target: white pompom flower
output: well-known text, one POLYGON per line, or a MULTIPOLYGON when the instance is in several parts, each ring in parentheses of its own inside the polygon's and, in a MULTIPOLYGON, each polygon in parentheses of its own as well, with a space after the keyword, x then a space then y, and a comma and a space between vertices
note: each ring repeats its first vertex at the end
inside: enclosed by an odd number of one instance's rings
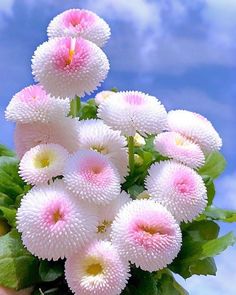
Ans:
POLYGON ((94 150, 108 157, 118 169, 123 180, 128 173, 128 159, 127 142, 125 137, 121 135, 120 131, 116 131, 111 129, 111 128, 104 124, 103 120, 90 119, 92 120, 88 120, 80 121, 79 125, 79 129, 80 149, 89 149, 94 150))
POLYGON ((65 265, 65 276, 69 287, 75 294, 84 295, 89 295, 93 294, 100 295, 115 295, 120 294, 125 287, 130 276, 128 263, 121 259, 116 248, 108 241, 94 241, 91 245, 82 251, 67 258, 65 265))
POLYGON ((71 9, 65 11, 53 18, 49 25, 47 30, 49 38, 62 37, 82 37, 96 44, 97 46, 102 47, 106 43, 110 36, 110 29, 108 24, 104 20, 94 13, 90 11, 82 9, 71 9))
POLYGON ((116 130, 120 130, 124 135, 130 136, 134 136, 137 131, 143 135, 148 134, 156 134, 161 132, 167 128, 167 114, 164 107, 156 97, 148 95, 138 91, 127 91, 125 92, 117 92, 107 98, 104 102, 99 105, 98 112, 98 117, 104 120, 106 124, 116 130))
POLYGON ((90 150, 80 150, 73 154, 67 161, 65 165, 64 174, 64 180, 68 189, 75 195, 77 199, 80 199, 97 204, 103 205, 107 204, 119 196, 120 192, 120 176, 118 171, 111 161, 101 154, 97 152, 90 150))
POLYGON ((107 75, 109 68, 109 62, 104 52, 100 48, 90 41, 79 38, 61 37, 63 38, 55 38, 41 44, 36 50, 32 59, 32 71, 36 81, 40 82, 43 86, 45 90, 55 96, 74 98, 76 95, 81 97, 94 91, 103 82, 107 75))
POLYGON ((112 225, 112 242, 115 247, 117 247, 121 256, 142 269, 150 272, 159 270, 170 264, 177 255, 180 250, 182 240, 181 231, 179 226, 169 211, 161 205, 151 200, 142 199, 144 200, 136 200, 127 204, 121 209, 112 225))
POLYGON ((70 104, 69 99, 61 99, 53 97, 46 93, 42 86, 38 85, 32 85, 25 88, 19 92, 15 94, 6 109, 5 115, 6 119, 12 121, 22 123, 29 123, 38 122, 47 123, 58 119, 63 116, 64 118, 69 112, 70 108, 70 104))
POLYGON ((127 203, 132 201, 131 197, 124 191, 121 192, 121 193, 115 200, 111 201, 108 205, 102 206, 96 206, 94 209, 96 213, 95 213, 98 218, 97 233, 97 238, 103 240, 108 239, 109 241, 111 232, 111 226, 117 214, 122 207, 127 203))
POLYGON ((44 185, 35 187, 24 196, 17 212, 17 228, 22 234, 22 240, 27 249, 34 255, 42 259, 57 260, 71 255, 92 241, 96 234, 96 226, 97 222, 96 217, 89 212, 87 208, 80 204, 74 202, 70 193, 66 190, 62 181, 57 181, 50 185, 44 185))
POLYGON ((52 143, 59 144, 71 153, 77 150, 79 146, 78 127, 78 120, 66 117, 60 117, 62 119, 47 123, 42 123, 38 122, 25 124, 17 123, 14 136, 15 145, 17 156, 21 159, 25 153, 33 147, 37 145, 42 144, 52 143))
POLYGON ((155 148, 159 152, 164 156, 171 158, 184 164, 190 167, 195 169, 201 167, 205 161, 205 157, 199 145, 195 143, 183 136, 179 133, 175 132, 166 132, 158 134, 155 138, 154 143, 155 148))
POLYGON ((69 154, 64 147, 57 144, 42 144, 32 148, 27 152, 25 154, 21 160, 19 167, 19 173, 23 180, 25 180, 28 184, 35 185, 46 183, 54 177, 62 175, 64 168, 65 163, 69 156, 69 154))
POLYGON ((175 110, 168 113, 168 123, 170 131, 175 131, 190 139, 199 145, 204 153, 208 154, 211 152, 216 151, 220 149, 222 145, 222 141, 219 135, 211 123, 211 122, 201 115, 196 113, 184 110, 175 110))
POLYGON ((97 106, 98 106, 110 96, 115 93, 113 92, 115 91, 111 91, 106 90, 102 91, 96 94, 95 98, 95 102, 97 106))
POLYGON ((149 175, 146 179, 146 187, 151 198, 167 208, 179 222, 184 221, 186 222, 191 221, 203 212, 207 204, 207 192, 203 181, 200 175, 192 169, 180 163, 173 161, 166 161, 153 164, 148 171, 149 175))

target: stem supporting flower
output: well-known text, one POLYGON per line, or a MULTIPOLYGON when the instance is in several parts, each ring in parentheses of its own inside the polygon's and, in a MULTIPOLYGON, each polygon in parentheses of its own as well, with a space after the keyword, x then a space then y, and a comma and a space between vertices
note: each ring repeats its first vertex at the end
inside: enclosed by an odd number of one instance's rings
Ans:
POLYGON ((132 176, 134 169, 134 138, 133 136, 129 136, 128 139, 128 143, 129 159, 129 163, 130 173, 132 176))

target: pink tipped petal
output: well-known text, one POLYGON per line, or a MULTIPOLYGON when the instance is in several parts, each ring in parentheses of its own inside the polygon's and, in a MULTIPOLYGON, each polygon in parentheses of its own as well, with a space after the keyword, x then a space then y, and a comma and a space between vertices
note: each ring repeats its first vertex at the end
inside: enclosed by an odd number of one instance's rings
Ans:
POLYGON ((49 41, 45 42, 37 48, 32 59, 32 70, 36 81, 39 81, 48 92, 55 96, 74 98, 77 95, 81 97, 94 91, 103 82, 107 75, 109 68, 109 63, 107 58, 103 51, 93 43, 82 38, 77 39, 68 37, 50 39, 49 41))
POLYGON ((94 13, 90 11, 81 9, 70 9, 56 16, 50 23, 47 30, 49 38, 62 37, 82 37, 96 44, 97 46, 102 47, 106 43, 110 36, 110 29, 108 24, 101 18, 94 13))
POLYGON ((149 175, 146 179, 146 187, 148 192, 152 199, 165 206, 173 215, 177 221, 191 221, 199 215, 205 208, 207 204, 207 194, 205 185, 200 175, 192 169, 182 164, 171 161, 165 161, 163 162, 153 164, 149 170, 149 175))
POLYGON ((64 180, 68 189, 74 194, 76 195, 78 199, 82 199, 93 203, 100 204, 106 204, 110 202, 118 196, 120 192, 120 177, 118 171, 109 159, 103 155, 97 152, 89 150, 80 150, 72 155, 66 163, 64 173, 64 180))
POLYGON ((121 209, 112 225, 112 242, 118 249, 121 256, 142 269, 150 272, 159 270, 167 266, 177 255, 180 250, 182 238, 180 228, 173 217, 162 205, 150 200, 136 200, 127 204, 121 209))
POLYGON ((164 156, 166 156, 182 163, 192 168, 198 168, 203 165, 205 161, 205 157, 199 145, 186 138, 180 134, 176 132, 165 132, 156 136, 154 143, 155 148, 159 152, 164 156))
POLYGON ((70 288, 75 294, 84 295, 115 295, 120 294, 125 287, 129 278, 129 264, 121 259, 116 248, 108 241, 95 241, 83 251, 73 255, 66 260, 65 267, 65 274, 67 282, 70 288))

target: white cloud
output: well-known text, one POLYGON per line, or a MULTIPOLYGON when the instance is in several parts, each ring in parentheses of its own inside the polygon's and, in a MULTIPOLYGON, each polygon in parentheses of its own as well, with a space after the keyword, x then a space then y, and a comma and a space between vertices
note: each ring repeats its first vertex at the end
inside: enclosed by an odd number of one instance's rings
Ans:
POLYGON ((14 0, 1 0, 0 3, 0 13, 8 15, 12 15, 12 9, 14 2, 14 0))

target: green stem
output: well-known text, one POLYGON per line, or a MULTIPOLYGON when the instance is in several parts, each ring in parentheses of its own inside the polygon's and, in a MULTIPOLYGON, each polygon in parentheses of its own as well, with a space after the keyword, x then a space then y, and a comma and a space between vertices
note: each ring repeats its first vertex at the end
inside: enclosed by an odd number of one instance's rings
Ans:
POLYGON ((129 163, 130 173, 132 176, 134 169, 134 138, 131 136, 129 136, 128 139, 128 145, 129 159, 129 163))
POLYGON ((81 103, 80 98, 81 97, 77 96, 71 101, 70 108, 70 114, 73 118, 78 117, 80 109, 81 103))

